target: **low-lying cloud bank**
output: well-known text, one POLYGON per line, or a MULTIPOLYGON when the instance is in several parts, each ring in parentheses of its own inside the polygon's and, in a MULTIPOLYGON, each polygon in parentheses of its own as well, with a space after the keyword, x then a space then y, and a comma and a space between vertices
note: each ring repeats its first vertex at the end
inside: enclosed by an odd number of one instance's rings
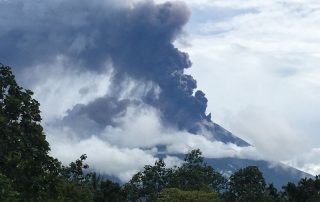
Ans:
POLYGON ((291 160, 284 162, 288 165, 292 166, 297 167, 306 172, 315 175, 319 175, 320 173, 320 158, 319 160, 320 152, 320 148, 314 148, 310 150, 299 155, 298 155, 291 160))
MULTIPOLYGON (((254 147, 240 147, 234 144, 227 144, 209 139, 210 134, 192 134, 186 131, 181 131, 172 127, 164 126, 161 120, 159 111, 152 107, 144 104, 140 101, 131 102, 127 101, 128 107, 117 116, 111 117, 101 117, 107 119, 99 119, 99 113, 103 113, 107 110, 93 111, 90 107, 98 101, 94 100, 93 102, 80 106, 75 106, 73 110, 69 110, 67 115, 53 122, 47 123, 46 127, 49 141, 52 145, 52 154, 60 159, 64 162, 69 162, 84 153, 88 155, 88 162, 94 169, 103 174, 117 177, 123 181, 129 180, 131 176, 147 164, 153 164, 160 154, 167 153, 165 160, 168 166, 179 165, 181 160, 175 156, 184 154, 193 149, 200 148, 204 157, 211 158, 232 157, 257 159, 260 158, 254 147), (76 117, 73 113, 78 113, 76 117)), ((105 107, 110 98, 102 97, 100 101, 105 107)), ((117 112, 118 105, 108 106, 117 112)))

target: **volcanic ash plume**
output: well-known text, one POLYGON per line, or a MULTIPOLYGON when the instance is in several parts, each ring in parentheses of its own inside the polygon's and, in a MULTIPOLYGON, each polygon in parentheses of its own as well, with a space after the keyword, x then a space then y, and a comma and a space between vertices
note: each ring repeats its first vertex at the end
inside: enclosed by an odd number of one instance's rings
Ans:
POLYGON ((169 154, 187 152, 190 148, 199 147, 207 157, 217 157, 242 155, 243 148, 237 146, 250 146, 245 142, 211 121, 211 115, 206 115, 207 99, 202 91, 198 90, 196 80, 190 75, 185 74, 185 69, 192 67, 188 54, 177 49, 173 43, 183 32, 183 28, 190 16, 190 12, 183 2, 156 4, 152 1, 141 1, 134 3, 127 1, 79 0, 59 1, 36 1, 12 0, 10 1, 0 1, 0 61, 14 67, 15 72, 22 83, 34 90, 42 105, 45 117, 44 123, 54 154, 63 159, 72 160, 82 153, 86 153, 96 167, 111 175, 116 175, 122 179, 127 179, 140 167, 147 163, 152 163, 160 147, 169 154), (118 156, 109 156, 104 154, 110 152, 118 156))

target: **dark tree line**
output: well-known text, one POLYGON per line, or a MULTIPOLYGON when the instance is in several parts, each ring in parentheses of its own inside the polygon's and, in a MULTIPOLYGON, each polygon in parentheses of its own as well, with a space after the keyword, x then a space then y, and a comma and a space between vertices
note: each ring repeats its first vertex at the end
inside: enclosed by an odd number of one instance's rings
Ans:
POLYGON ((297 184, 289 183, 279 192, 272 184, 266 185, 263 175, 256 166, 250 166, 239 170, 228 177, 224 176, 205 163, 199 149, 193 150, 185 156, 184 162, 180 165, 173 168, 167 168, 164 161, 160 159, 153 165, 146 165, 144 169, 134 175, 130 181, 123 185, 113 182, 87 170, 89 166, 84 162, 87 157, 83 155, 77 160, 64 167, 59 160, 52 157, 48 154, 50 148, 40 124, 41 119, 38 101, 32 98, 33 92, 22 88, 17 84, 9 66, 0 65, 0 201, 6 202, 25 201, 47 201, 76 202, 80 201, 109 202, 136 201, 175 202, 179 201, 188 202, 198 201, 205 202, 217 201, 236 202, 258 201, 265 202, 280 202, 284 201, 297 202, 313 202, 320 201, 320 177, 318 176, 313 179, 301 179, 297 184))

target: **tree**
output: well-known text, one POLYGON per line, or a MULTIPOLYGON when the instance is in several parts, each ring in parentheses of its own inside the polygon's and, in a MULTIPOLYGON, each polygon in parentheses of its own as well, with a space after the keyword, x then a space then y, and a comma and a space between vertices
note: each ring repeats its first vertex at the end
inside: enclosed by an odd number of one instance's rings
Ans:
POLYGON ((221 200, 218 195, 218 194, 214 192, 194 191, 183 191, 179 189, 175 188, 167 188, 169 189, 164 189, 160 194, 157 200, 155 201, 160 202, 180 202, 178 201, 185 202, 220 202, 221 200))
POLYGON ((137 201, 141 200, 142 201, 144 200, 151 201, 156 199, 163 188, 167 187, 170 175, 171 175, 172 171, 172 170, 165 167, 165 162, 161 159, 158 161, 156 161, 154 166, 148 165, 145 166, 143 171, 138 173, 134 175, 130 181, 125 185, 125 188, 128 194, 128 199, 132 201, 137 201))
POLYGON ((58 173, 58 169, 61 164, 56 160, 48 155, 49 149, 49 145, 45 138, 42 128, 40 124, 41 119, 39 107, 39 103, 32 98, 33 92, 29 90, 25 90, 17 84, 14 76, 11 71, 10 67, 0 64, 0 172, 14 182, 13 188, 20 193, 23 200, 30 201, 38 201, 45 200, 46 197, 54 197, 55 193, 54 185, 55 181, 53 180, 58 173))
POLYGON ((256 166, 249 166, 247 167, 239 170, 231 175, 229 181, 229 192, 233 201, 245 202, 248 201, 261 201, 263 200, 265 188, 266 184, 262 174, 256 166))
POLYGON ((204 163, 201 151, 198 149, 196 149, 187 154, 185 158, 185 162, 181 166, 174 170, 170 183, 169 187, 175 187, 180 189, 189 191, 193 190, 204 191, 212 191, 219 192, 225 189, 226 180, 221 174, 217 172, 210 166, 204 163))
POLYGON ((313 202, 320 201, 320 176, 316 176, 314 179, 308 178, 304 178, 299 181, 297 185, 293 183, 289 182, 286 186, 283 187, 284 191, 284 198, 288 200, 288 201, 297 202, 304 201, 309 202, 313 202))
POLYGON ((13 182, 4 175, 0 174, 0 201, 5 202, 15 202, 20 200, 19 193, 13 189, 13 182))
POLYGON ((220 191, 225 188, 226 179, 219 173, 215 171, 212 167, 207 165, 203 162, 203 158, 199 149, 192 151, 186 155, 184 163, 180 167, 176 167, 172 169, 166 168, 163 160, 156 161, 154 166, 146 165, 143 171, 137 173, 132 178, 125 186, 125 188, 128 194, 128 199, 131 201, 154 201, 159 195, 163 189, 172 188, 177 188, 184 191, 201 191, 207 193, 212 193, 220 191))
POLYGON ((100 184, 98 188, 95 192, 94 202, 125 202, 127 198, 127 194, 119 184, 111 181, 109 180, 103 180, 98 184, 100 184))
POLYGON ((273 184, 270 184, 266 187, 265 192, 265 201, 268 202, 278 202, 282 201, 281 195, 278 191, 274 186, 273 184))
POLYGON ((61 172, 64 177, 70 181, 72 181, 78 184, 88 183, 91 173, 86 174, 85 175, 84 170, 89 168, 89 166, 83 162, 86 160, 87 156, 84 154, 80 156, 80 158, 75 161, 70 163, 69 166, 62 166, 62 172, 61 172))
POLYGON ((69 166, 61 166, 59 178, 61 180, 57 184, 60 186, 58 191, 59 195, 58 200, 65 201, 76 202, 78 201, 89 202, 93 201, 94 195, 92 189, 92 185, 91 180, 93 173, 87 172, 86 173, 83 171, 89 168, 89 166, 83 162, 87 159, 87 155, 81 155, 80 158, 75 161, 70 163, 69 166))

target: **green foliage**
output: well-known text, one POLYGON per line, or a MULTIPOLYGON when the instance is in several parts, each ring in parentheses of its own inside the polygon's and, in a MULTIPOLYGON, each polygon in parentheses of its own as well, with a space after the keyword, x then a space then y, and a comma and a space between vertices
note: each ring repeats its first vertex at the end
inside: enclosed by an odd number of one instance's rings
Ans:
POLYGON ((295 184, 294 184, 290 182, 285 186, 283 187, 284 191, 284 196, 288 201, 297 202, 304 201, 309 202, 313 202, 320 201, 320 176, 316 176, 314 179, 308 178, 310 179, 305 178, 301 179, 296 186, 295 184))
POLYGON ((221 174, 217 172, 210 166, 206 165, 203 161, 202 152, 198 149, 196 149, 187 154, 185 158, 185 162, 179 167, 173 173, 171 178, 170 187, 175 187, 184 190, 189 190, 189 191, 193 190, 214 191, 219 192, 225 189, 226 180, 221 174))
POLYGON ((14 189, 20 193, 22 200, 29 201, 45 201, 47 196, 53 197, 55 189, 52 179, 56 176, 58 167, 60 166, 59 162, 48 155, 49 145, 43 133, 43 129, 40 124, 41 119, 39 107, 39 103, 32 98, 33 92, 29 90, 25 90, 16 83, 15 78, 9 67, 0 64, 0 173, 2 173, 14 182, 13 185, 14 189))
POLYGON ((60 171, 60 175, 58 185, 58 194, 57 201, 76 202, 80 201, 85 202, 93 202, 91 201, 100 202, 122 202, 126 201, 126 197, 127 195, 123 188, 117 183, 115 183, 109 180, 104 180, 99 177, 97 177, 96 173, 92 173, 84 171, 90 167, 83 162, 86 158, 86 155, 82 155, 80 158, 73 162, 68 166, 62 166, 60 171))
POLYGON ((146 165, 143 171, 137 173, 132 178, 125 186, 128 193, 128 199, 131 201, 153 201, 160 196, 159 195, 162 190, 168 188, 177 188, 186 191, 202 191, 212 193, 220 191, 225 188, 226 180, 221 174, 215 171, 212 167, 207 165, 203 162, 203 158, 199 149, 192 151, 186 155, 184 163, 180 167, 176 167, 173 169, 166 168, 163 160, 156 161, 154 166, 146 165))
POLYGON ((159 202, 219 202, 221 201, 217 193, 213 192, 195 191, 183 191, 179 189, 175 188, 169 188, 163 190, 156 201, 159 202))
POLYGON ((75 162, 71 162, 69 166, 65 167, 66 166, 62 166, 61 172, 64 177, 70 181, 72 181, 76 183, 77 184, 82 184, 88 182, 89 178, 90 178, 90 174, 85 175, 83 171, 89 168, 89 166, 83 162, 86 160, 87 156, 84 154, 82 155, 81 155, 79 159, 78 158, 75 162))
POLYGON ((59 196, 59 200, 64 201, 84 201, 84 202, 88 201, 93 201, 94 196, 91 190, 91 173, 86 174, 85 175, 84 170, 89 168, 89 166, 83 162, 87 159, 86 155, 81 155, 80 158, 75 161, 70 163, 69 166, 62 166, 60 169, 60 177, 59 175, 60 180, 57 184, 59 185, 59 191, 58 189, 59 196))
MULTIPOLYGON (((78 201, 87 202, 93 201, 93 195, 91 191, 91 190, 84 186, 79 185, 74 182, 70 182, 63 180, 62 180, 59 189, 60 187, 58 194, 59 194, 56 200, 59 201, 78 202, 78 201)), ((55 200, 51 200, 54 201, 56 201, 55 200)))
POLYGON ((243 202, 250 201, 262 201, 263 199, 266 184, 262 174, 256 166, 250 166, 239 170, 230 176, 229 183, 229 191, 230 195, 228 197, 232 197, 234 201, 239 201, 243 202))
POLYGON ((98 189, 95 190, 95 194, 94 199, 95 202, 125 202, 127 198, 127 194, 125 190, 117 183, 115 183, 109 180, 105 180, 107 181, 101 181, 99 185, 98 189))
POLYGON ((281 197, 281 195, 278 191, 274 186, 273 184, 269 184, 266 188, 265 190, 264 199, 265 202, 279 202, 283 201, 281 197))
POLYGON ((13 189, 13 184, 11 180, 6 177, 6 176, 0 173, 0 201, 5 202, 14 202, 19 201, 19 193, 13 189))
POLYGON ((170 176, 173 170, 165 168, 165 164, 163 160, 161 159, 158 161, 156 161, 154 166, 148 165, 145 166, 143 171, 138 173, 134 175, 130 181, 125 185, 125 188, 128 194, 128 199, 132 201, 145 200, 155 200, 158 196, 162 189, 166 187, 168 184, 170 176))

